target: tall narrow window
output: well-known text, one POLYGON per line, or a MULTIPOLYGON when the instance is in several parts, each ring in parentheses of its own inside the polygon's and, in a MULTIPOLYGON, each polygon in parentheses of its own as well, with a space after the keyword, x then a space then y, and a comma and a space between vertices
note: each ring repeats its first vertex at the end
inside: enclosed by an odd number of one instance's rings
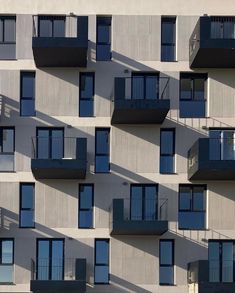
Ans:
POLYGON ((7 172, 14 171, 14 161, 15 141, 14 134, 15 132, 13 127, 1 127, 0 130, 0 171, 5 172, 3 171, 7 172))
POLYGON ((65 37, 65 17, 63 16, 39 16, 38 19, 38 37, 65 37))
POLYGON ((207 74, 181 73, 180 76, 180 117, 185 118, 201 118, 205 117, 206 113, 206 88, 207 74))
POLYGON ((160 254, 159 258, 160 268, 160 272, 159 281, 160 285, 173 285, 174 283, 174 240, 160 240, 160 254))
POLYGON ((21 72, 21 76, 20 93, 20 115, 23 116, 35 116, 35 72, 21 72))
POLYGON ((96 239, 95 242, 95 283, 98 284, 108 284, 109 282, 109 240, 107 239, 96 239))
POLYGON ((80 184, 79 187, 79 228, 93 228, 93 214, 94 196, 94 185, 92 184, 80 184))
POLYGON ((20 186, 20 227, 23 228, 33 228, 35 224, 34 221, 34 216, 35 198, 34 187, 34 183, 21 183, 20 186))
POLYGON ((109 139, 110 135, 110 129, 108 128, 98 128, 96 129, 95 138, 95 172, 98 173, 109 173, 110 169, 110 155, 109 157, 110 151, 110 143, 109 139))
POLYGON ((0 59, 6 60, 11 59, 16 59, 16 17, 14 16, 0 16, 0 59))
POLYGON ((159 75, 158 73, 150 72, 133 72, 132 75, 132 94, 131 98, 134 99, 158 99, 159 97, 159 75))
POLYGON ((179 225, 179 229, 183 229, 198 230, 206 228, 206 186, 202 185, 180 185, 179 190, 179 216, 178 221, 179 225))
POLYGON ((92 72, 82 72, 84 73, 80 73, 80 83, 79 88, 80 92, 79 107, 79 116, 82 117, 90 117, 94 116, 94 73, 92 72))
POLYGON ((110 61, 112 57, 111 50, 111 24, 112 18, 108 16, 97 16, 97 27, 96 52, 96 60, 99 61, 110 61))
POLYGON ((162 17, 161 22, 161 61, 167 62, 174 61, 176 60, 175 51, 176 27, 175 29, 176 23, 176 18, 174 17, 162 17))
POLYGON ((168 174, 175 173, 175 130, 173 129, 161 129, 160 146, 160 173, 164 173, 168 174))
POLYGON ((14 240, 12 239, 7 239, 1 238, 0 241, 0 284, 3 283, 13 283, 14 262, 14 240))

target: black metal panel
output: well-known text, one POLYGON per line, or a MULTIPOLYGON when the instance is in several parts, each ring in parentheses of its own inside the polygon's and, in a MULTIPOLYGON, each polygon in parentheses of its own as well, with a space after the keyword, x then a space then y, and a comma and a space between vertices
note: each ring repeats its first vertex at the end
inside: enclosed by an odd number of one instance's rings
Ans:
POLYGON ((34 293, 65 293, 63 292, 70 293, 82 293, 86 292, 86 282, 82 280, 70 280, 52 281, 32 280, 31 279, 30 286, 30 291, 34 293))
POLYGON ((235 180, 235 160, 211 160, 210 157, 209 142, 209 138, 200 138, 192 147, 189 151, 188 156, 188 179, 191 180, 235 180))
POLYGON ((190 50, 189 59, 190 67, 193 68, 235 68, 235 39, 215 39, 211 38, 210 34, 211 18, 206 16, 202 16, 198 21, 189 41, 190 50))
POLYGON ((124 218, 124 200, 122 199, 114 199, 113 202, 113 219, 111 235, 161 235, 168 231, 168 221, 156 220, 145 220, 147 221, 141 220, 142 221, 126 220, 124 218))

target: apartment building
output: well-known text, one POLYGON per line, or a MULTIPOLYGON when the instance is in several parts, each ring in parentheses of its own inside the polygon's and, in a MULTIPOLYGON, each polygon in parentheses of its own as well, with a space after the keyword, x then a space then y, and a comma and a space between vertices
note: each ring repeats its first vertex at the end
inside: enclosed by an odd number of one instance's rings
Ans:
POLYGON ((186 0, 128 0, 98 0, 40 0, 0 0, 0 15, 0 264, 0 292, 67 293, 126 293, 209 293, 235 293, 235 69, 235 0, 186 0))

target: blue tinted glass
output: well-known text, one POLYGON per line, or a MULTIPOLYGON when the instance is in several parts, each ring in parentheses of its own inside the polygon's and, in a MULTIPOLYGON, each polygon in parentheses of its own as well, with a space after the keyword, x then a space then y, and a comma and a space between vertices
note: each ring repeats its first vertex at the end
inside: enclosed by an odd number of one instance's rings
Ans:
POLYGON ((233 242, 223 242, 222 245, 222 282, 233 282, 233 242))
POLYGON ((191 100, 193 98, 192 95, 192 82, 191 78, 181 78, 180 81, 180 99, 183 100, 191 100))
POLYGON ((172 246, 172 242, 170 241, 160 241, 160 265, 172 265, 173 263, 172 246))
POLYGON ((220 280, 220 246, 219 242, 209 242, 208 247, 209 257, 209 281, 212 282, 219 282, 220 280))
POLYGON ((35 100, 31 100, 25 99, 27 100, 21 99, 21 116, 35 116, 35 100))
POLYGON ((194 99, 197 100, 204 100, 205 98, 205 79, 200 79, 198 78, 194 80, 194 99))
POLYGON ((89 211, 80 210, 79 215, 79 227, 82 228, 92 228, 93 226, 93 212, 89 210, 89 211))
POLYGON ((27 208, 32 209, 34 206, 34 185, 25 184, 21 184, 21 208, 27 208))
POLYGON ((65 19, 54 19, 53 24, 53 29, 54 29, 53 33, 53 37, 65 37, 65 19))
POLYGON ((159 87, 159 80, 157 76, 146 76, 145 83, 146 81, 146 91, 145 96, 146 94, 146 99, 156 99, 158 98, 159 90, 158 85, 159 87))
POLYGON ((109 156, 97 156, 95 162, 95 172, 100 173, 108 173, 110 171, 109 162, 109 156))
POLYGON ((95 283, 108 283, 109 281, 109 267, 107 266, 96 266, 95 269, 95 283))
POLYGON ((140 186, 132 186, 131 189, 131 220, 142 220, 143 216, 142 214, 143 210, 142 208, 143 204, 142 199, 143 188, 140 186))
POLYGON ((51 267, 52 265, 51 274, 51 279, 54 280, 62 280, 63 278, 63 261, 64 263, 63 254, 63 241, 59 240, 53 240, 52 245, 52 254, 51 267))
POLYGON ((179 202, 179 209, 182 210, 191 210, 191 188, 187 187, 180 187, 180 193, 179 197, 180 195, 179 202))
POLYGON ((161 130, 161 154, 168 155, 172 155, 174 152, 174 132, 172 131, 167 131, 161 130))
POLYGON ((13 241, 11 240, 2 240, 2 254, 1 258, 2 264, 12 264, 13 262, 13 241))
POLYGON ((163 17, 162 22, 162 43, 175 43, 175 20, 173 19, 164 19, 163 17))
POLYGON ((22 210, 20 216, 20 227, 34 227, 34 211, 24 210, 22 210))
POLYGON ((170 266, 171 267, 160 267, 160 284, 174 284, 174 268, 170 266))
POLYGON ((145 189, 145 215, 144 220, 153 220, 157 219, 157 191, 156 186, 146 186, 145 189))
POLYGON ((174 167, 174 157, 172 156, 161 156, 160 161, 160 173, 173 173, 175 172, 174 167))
POLYGON ((96 240, 95 246, 96 252, 96 256, 95 263, 98 264, 104 264, 108 265, 109 263, 109 242, 106 240, 96 240))
POLYGON ((38 244, 38 251, 37 270, 37 276, 38 280, 48 280, 49 278, 49 260, 50 262, 49 255, 49 241, 39 241, 38 244))
POLYGON ((178 221, 179 225, 179 229, 196 229, 194 230, 201 229, 205 229, 205 212, 191 212, 188 211, 184 212, 179 212, 179 216, 178 221))
POLYGON ((205 100, 203 101, 180 101, 180 117, 183 118, 201 118, 205 117, 205 110, 206 104, 205 100))
POLYGON ((49 141, 50 143, 49 134, 49 130, 38 130, 37 145, 37 158, 41 159, 45 159, 49 158, 49 141))
POLYGON ((97 130, 96 133, 96 154, 109 154, 109 131, 108 129, 106 130, 97 130))
POLYGON ((161 61, 167 61, 165 62, 175 61, 175 46, 173 45, 162 45, 161 48, 161 61))
POLYGON ((54 159, 61 159, 63 156, 63 131, 61 130, 54 130, 52 131, 51 146, 51 158, 54 159))
POLYGON ((96 60, 99 61, 110 61, 111 59, 111 45, 98 45, 97 43, 96 52, 96 60))
POLYGON ((34 99, 35 91, 35 73, 32 72, 32 73, 27 72, 27 73, 22 72, 22 82, 21 86, 22 86, 21 92, 22 96, 20 97, 25 98, 30 98, 34 99))
POLYGON ((205 210, 205 199, 204 188, 200 187, 194 187, 193 190, 193 210, 196 211, 201 211, 205 210))
POLYGON ((52 37, 52 21, 49 19, 43 18, 39 18, 39 37, 52 37))
POLYGON ((98 43, 106 43, 106 44, 110 43, 111 39, 110 37, 111 35, 111 26, 107 25, 98 25, 97 35, 97 39, 98 43))
POLYGON ((79 116, 82 117, 93 117, 94 115, 94 104, 93 100, 80 100, 79 107, 80 105, 79 110, 79 116))
POLYGON ((3 129, 2 130, 2 152, 14 152, 14 129, 5 128, 3 129))
POLYGON ((14 279, 13 278, 14 266, 12 265, 0 265, 0 283, 13 283, 14 279))
POLYGON ((143 99, 145 98, 144 91, 144 77, 142 76, 133 76, 132 79, 132 99, 143 99))
POLYGON ((90 209, 92 207, 93 203, 93 188, 92 186, 84 185, 80 185, 80 199, 79 197, 80 203, 80 209, 90 209))
POLYGON ((85 99, 94 97, 93 96, 94 78, 95 77, 91 74, 89 74, 81 73, 80 86, 80 99, 85 99))

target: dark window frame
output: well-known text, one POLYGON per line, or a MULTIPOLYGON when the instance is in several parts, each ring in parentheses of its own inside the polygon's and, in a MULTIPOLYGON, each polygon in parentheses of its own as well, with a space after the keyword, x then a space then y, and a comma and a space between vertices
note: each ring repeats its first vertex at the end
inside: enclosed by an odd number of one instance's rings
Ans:
POLYGON ((175 240, 173 239, 160 239, 159 242, 159 285, 162 286, 174 286, 175 282, 175 275, 174 271, 175 261, 175 240), (162 264, 161 261, 161 243, 164 242, 170 242, 173 244, 171 245, 172 251, 172 263, 171 265, 167 264, 162 264), (160 277, 160 268, 162 267, 172 267, 173 269, 173 283, 165 283, 161 282, 160 277))
POLYGON ((108 238, 95 238, 95 245, 94 262, 94 284, 97 285, 109 285, 110 283, 110 239, 108 238), (98 242, 99 241, 104 241, 108 243, 108 250, 109 248, 108 257, 108 264, 104 263, 101 263, 97 264, 96 261, 96 253, 97 255, 96 246, 96 242, 98 242), (108 276, 108 280, 107 284, 106 282, 96 282, 95 279, 95 268, 98 266, 107 266, 109 270, 108 276))
POLYGON ((176 16, 162 16, 161 19, 161 62, 176 62, 176 16), (174 26, 174 42, 163 42, 163 24, 165 23, 172 23, 174 26), (165 60, 163 57, 163 48, 164 46, 171 47, 175 48, 174 49, 174 58, 171 60, 165 60))
POLYGON ((1 126, 0 129, 0 146, 3 147, 3 139, 2 141, 3 135, 3 130, 8 129, 14 130, 13 131, 13 152, 5 152, 0 150, 0 155, 3 154, 10 155, 14 155, 15 151, 15 127, 7 126, 1 126))
POLYGON ((20 71, 20 116, 23 117, 31 117, 36 116, 35 104, 35 100, 36 88, 35 89, 36 82, 35 84, 36 78, 36 72, 34 71, 20 71), (26 76, 24 75, 33 76, 34 78, 34 96, 32 97, 23 97, 23 76, 26 76), (34 114, 32 115, 22 115, 22 107, 21 102, 26 100, 29 101, 34 101, 34 114))
POLYGON ((0 265, 4 265, 2 266, 7 265, 5 266, 10 265, 14 265, 14 238, 0 238, 0 265), (12 245, 13 249, 12 258, 12 262, 10 263, 3 263, 2 260, 2 242, 4 242, 5 241, 12 241, 13 247, 12 245))
POLYGON ((29 182, 20 182, 20 204, 19 211, 20 209, 19 216, 19 228, 25 229, 23 228, 35 228, 35 183, 29 182), (32 186, 33 186, 33 208, 22 208, 22 187, 23 185, 32 186), (23 211, 30 211, 34 212, 33 221, 34 219, 33 223, 33 226, 22 226, 21 223, 21 212, 23 211))
POLYGON ((174 128, 161 128, 160 131, 160 155, 159 168, 160 174, 176 174, 175 157, 175 148, 176 144, 175 140, 176 136, 176 129, 174 128), (162 135, 161 135, 163 131, 168 132, 172 132, 173 134, 173 145, 172 150, 173 148, 173 153, 171 154, 164 154, 162 151, 161 143, 162 139, 162 135), (161 157, 173 157, 173 164, 174 164, 173 168, 173 172, 162 172, 161 169, 161 157))
POLYGON ((109 174, 110 172, 110 128, 106 127, 99 127, 95 128, 95 172, 95 173, 100 174, 109 174), (108 142, 109 146, 107 155, 106 153, 97 153, 97 135, 96 133, 99 131, 108 131, 108 140, 109 140, 108 142), (108 172, 97 172, 96 165, 96 157, 100 157, 98 156, 107 156, 109 159, 109 168, 108 172))
POLYGON ((38 15, 38 26, 37 24, 38 32, 38 37, 43 38, 58 38, 54 36, 54 21, 59 19, 64 21, 64 36, 61 36, 63 37, 61 38, 66 37, 66 15, 38 15), (40 34, 40 22, 41 20, 45 20, 45 19, 50 21, 52 26, 52 34, 51 36, 43 37, 40 36, 41 32, 40 34))
POLYGON ((112 16, 108 15, 97 15, 96 18, 96 61, 101 61, 105 62, 113 60, 112 59, 112 50, 111 46, 112 40, 112 16), (110 26, 110 41, 108 42, 99 42, 98 39, 98 26, 110 26), (110 46, 110 58, 105 60, 97 58, 97 48, 101 45, 101 46, 104 45, 110 46), (103 19, 102 18, 106 20, 104 21, 108 23, 106 24, 98 24, 99 20, 103 19), (109 23, 110 21, 110 25, 109 23))
POLYGON ((94 218, 94 184, 92 183, 85 183, 83 184, 79 184, 79 208, 78 206, 79 210, 79 218, 78 225, 79 229, 93 229, 94 227, 94 221, 93 216, 94 218), (81 186, 88 186, 92 187, 92 205, 91 209, 85 209, 80 207, 80 203, 81 203, 80 199, 81 193, 80 195, 81 191, 81 186), (92 213, 92 226, 90 227, 84 227, 80 226, 80 212, 82 211, 91 211, 92 213))
POLYGON ((153 72, 147 71, 132 71, 131 80, 131 99, 134 100, 133 95, 133 89, 134 87, 133 82, 134 78, 143 78, 144 85, 143 88, 143 98, 138 100, 153 100, 146 97, 147 88, 146 84, 147 80, 147 77, 156 77, 156 79, 158 83, 158 88, 155 89, 158 89, 158 93, 156 90, 156 99, 154 100, 158 100, 160 99, 159 94, 160 75, 161 74, 157 71, 151 71, 153 72))
POLYGON ((95 72, 80 72, 79 77, 79 117, 94 117, 94 103, 95 87, 95 72), (91 98, 82 98, 81 89, 81 82, 82 76, 92 76, 93 81, 92 96, 91 98), (85 116, 81 115, 81 101, 92 101, 93 103, 93 112, 91 116, 85 116))
POLYGON ((0 44, 16 44, 16 16, 12 16, 8 15, 10 16, 0 16, 0 21, 2 21, 2 31, 3 41, 0 41, 0 44), (14 42, 4 41, 5 37, 5 20, 10 20, 10 19, 15 21, 15 40, 14 42))

